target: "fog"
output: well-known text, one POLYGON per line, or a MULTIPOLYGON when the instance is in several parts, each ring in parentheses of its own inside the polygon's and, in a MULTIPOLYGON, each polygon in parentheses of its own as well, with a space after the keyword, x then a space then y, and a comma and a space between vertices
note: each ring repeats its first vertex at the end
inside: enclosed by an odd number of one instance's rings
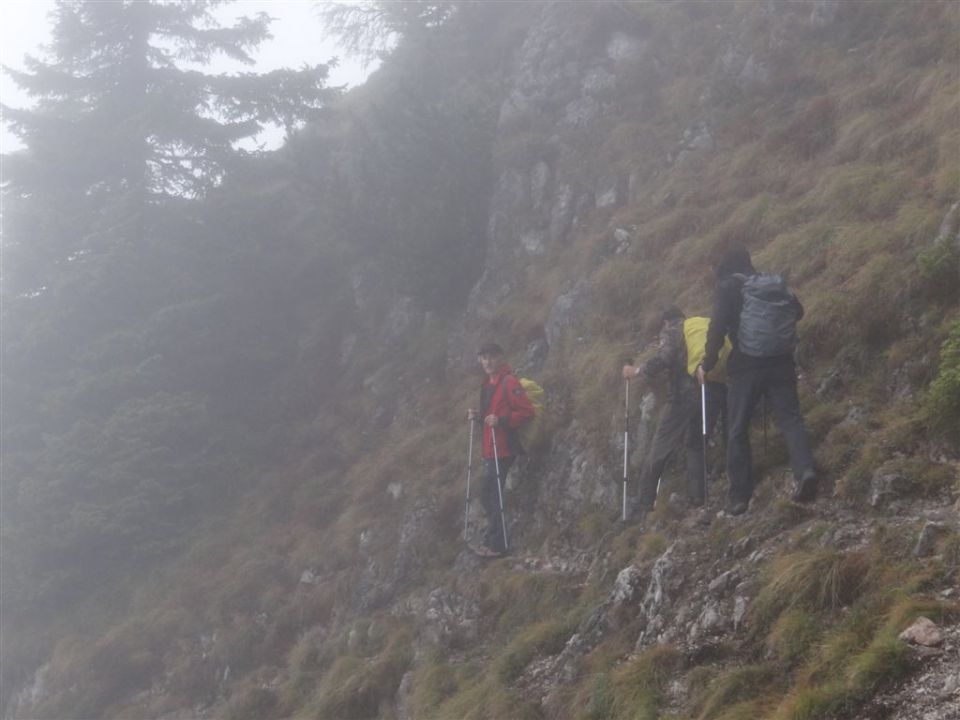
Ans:
MULTIPOLYGON (((255 64, 251 66, 239 63, 221 55, 215 56, 205 70, 213 73, 266 72, 280 68, 293 68, 327 62, 337 57, 337 65, 330 71, 329 82, 331 86, 353 87, 362 83, 380 62, 365 64, 350 56, 330 38, 324 37, 318 11, 318 3, 313 0, 241 0, 216 9, 213 15, 224 25, 232 24, 239 17, 265 12, 273 18, 270 27, 272 38, 262 43, 253 54, 255 64)), ((56 4, 50 0, 9 0, 0 5, 0 64, 21 71, 24 67, 24 55, 40 56, 50 40, 50 13, 56 4)), ((11 107, 29 107, 31 102, 28 95, 15 84, 4 71, 0 76, 0 102, 11 107)), ((267 149, 275 149, 283 140, 282 130, 274 125, 245 146, 249 148, 261 146, 267 149)), ((21 144, 4 123, 0 143, 3 153, 21 149, 21 144)))

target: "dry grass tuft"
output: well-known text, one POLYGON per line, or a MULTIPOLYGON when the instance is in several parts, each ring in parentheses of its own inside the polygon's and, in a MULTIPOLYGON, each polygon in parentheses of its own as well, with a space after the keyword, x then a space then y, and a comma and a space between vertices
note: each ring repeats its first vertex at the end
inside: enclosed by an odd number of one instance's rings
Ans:
POLYGON ((767 572, 767 578, 754 603, 754 617, 761 627, 768 627, 785 609, 806 609, 813 612, 832 612, 849 605, 862 593, 870 566, 870 559, 864 551, 842 553, 829 548, 815 551, 794 553, 775 559, 767 572))

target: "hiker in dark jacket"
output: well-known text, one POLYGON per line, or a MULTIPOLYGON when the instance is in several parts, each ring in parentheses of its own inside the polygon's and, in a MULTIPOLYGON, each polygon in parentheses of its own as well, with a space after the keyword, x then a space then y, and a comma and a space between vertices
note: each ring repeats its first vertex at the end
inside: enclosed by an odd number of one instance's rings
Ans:
MULTIPOLYGON (((749 430, 750 421, 758 400, 763 396, 768 402, 778 426, 785 439, 794 476, 798 484, 792 498, 799 502, 812 502, 816 497, 818 479, 799 405, 796 372, 792 350, 769 356, 746 353, 737 338, 740 334, 744 283, 758 274, 745 247, 737 246, 725 252, 717 269, 718 282, 707 337, 704 361, 698 372, 700 378, 716 364, 725 336, 729 336, 733 347, 727 362, 728 388, 728 418, 727 473, 730 480, 728 513, 738 516, 747 510, 754 486, 749 430)), ((793 313, 793 323, 803 317, 803 307, 791 291, 783 312, 793 313)))
POLYGON ((641 469, 639 497, 635 512, 641 518, 654 507, 659 481, 670 457, 682 447, 685 451, 687 480, 687 495, 691 505, 700 506, 704 504, 704 468, 701 429, 701 406, 696 383, 687 372, 687 355, 683 329, 684 314, 678 308, 672 307, 663 312, 657 352, 641 365, 624 364, 622 373, 628 381, 641 375, 648 383, 665 374, 667 381, 666 402, 659 416, 653 441, 641 469))
POLYGON ((500 508, 500 495, 508 473, 517 455, 521 452, 515 431, 534 418, 535 411, 521 384, 505 360, 502 348, 497 343, 486 343, 478 350, 478 358, 486 377, 481 387, 480 412, 473 408, 468 411, 468 418, 472 420, 479 418, 482 422, 484 471, 481 493, 481 502, 485 512, 487 525, 484 535, 484 545, 474 550, 483 557, 496 557, 506 552, 500 508), (499 480, 496 474, 499 465, 499 480))

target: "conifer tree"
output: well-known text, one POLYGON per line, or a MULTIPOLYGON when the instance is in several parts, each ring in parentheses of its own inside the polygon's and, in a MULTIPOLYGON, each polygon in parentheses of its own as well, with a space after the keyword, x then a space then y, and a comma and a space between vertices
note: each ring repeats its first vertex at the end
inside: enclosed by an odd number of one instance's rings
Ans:
POLYGON ((290 130, 317 113, 332 91, 324 87, 327 65, 260 74, 212 75, 185 66, 205 64, 218 53, 250 65, 252 51, 269 36, 269 17, 262 13, 253 18, 243 18, 231 27, 219 27, 212 14, 218 0, 161 1, 157 0, 119 0, 108 2, 60 0, 52 14, 53 36, 45 57, 26 57, 24 72, 6 68, 14 81, 37 101, 32 109, 3 108, 5 119, 27 149, 4 157, 8 214, 5 251, 18 273, 14 285, 43 285, 42 272, 105 244, 141 239, 156 220, 156 210, 171 201, 200 197, 219 182, 239 153, 235 144, 258 133, 266 123, 277 123, 290 130))
POLYGON ((218 228, 202 222, 210 214, 203 201, 245 154, 235 143, 255 135, 267 122, 282 125, 289 132, 318 113, 332 92, 325 87, 327 65, 262 74, 213 75, 196 70, 218 53, 249 64, 251 51, 269 35, 266 14, 221 28, 214 21, 215 0, 112 0, 105 2, 59 1, 53 13, 53 39, 43 58, 28 57, 23 71, 6 70, 37 102, 29 109, 4 108, 4 117, 25 148, 4 157, 2 352, 2 467, 0 473, 0 564, 11 581, 0 592, 6 610, 40 607, 38 601, 82 592, 81 579, 116 571, 166 552, 219 477, 204 452, 215 423, 204 382, 246 351, 224 341, 203 343, 211 329, 242 324, 222 295, 226 281, 216 282, 218 228), (173 434, 147 438, 162 425, 173 434), (193 327, 201 342, 190 342, 193 327))

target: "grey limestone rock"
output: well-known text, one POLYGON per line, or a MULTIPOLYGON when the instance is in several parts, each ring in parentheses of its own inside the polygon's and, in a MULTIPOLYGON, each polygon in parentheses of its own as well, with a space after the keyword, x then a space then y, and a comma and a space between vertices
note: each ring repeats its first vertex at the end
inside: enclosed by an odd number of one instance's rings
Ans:
POLYGON ((808 21, 811 26, 817 28, 823 28, 833 24, 835 22, 840 3, 839 0, 817 0, 813 5, 808 21))
POLYGON ((641 59, 643 55, 647 45, 646 41, 622 32, 615 32, 607 44, 606 49, 607 58, 615 62, 635 62, 641 59))
POLYGON ((960 240, 960 201, 952 205, 941 223, 936 240, 938 242, 944 242, 948 241, 953 233, 957 233, 957 239, 960 240))
POLYGON ((488 321, 494 317, 497 306, 511 293, 511 284, 487 268, 471 292, 469 304, 479 319, 488 321))
POLYGON ((922 557, 929 556, 934 550, 937 539, 948 530, 947 526, 942 523, 932 521, 928 521, 924 525, 919 535, 913 551, 914 557, 922 557))
POLYGON ((681 141, 681 148, 678 159, 682 159, 685 155, 698 150, 708 150, 714 148, 714 140, 712 132, 708 123, 706 120, 701 120, 688 127, 684 132, 681 141))
POLYGON ((708 601, 704 607, 699 617, 691 626, 688 634, 689 640, 695 640, 703 636, 714 634, 722 629, 724 623, 716 602, 712 601, 708 601))
POLYGON ((423 314, 416 306, 412 298, 402 296, 395 299, 391 306, 384 323, 384 331, 388 338, 393 339, 400 338, 422 322, 423 314))
POLYGON ((734 603, 734 607, 732 619, 734 628, 739 629, 743 624, 747 612, 748 604, 748 599, 742 596, 736 596, 734 603))
POLYGON ((620 177, 616 175, 606 175, 599 178, 596 185, 595 196, 595 203, 598 208, 614 207, 622 204, 624 197, 624 183, 620 177))
POLYGON ((634 599, 638 592, 644 576, 643 572, 637 566, 629 565, 619 572, 615 581, 611 599, 615 605, 623 604, 634 599))
POLYGON ((601 99, 608 97, 612 94, 616 87, 616 77, 610 72, 602 67, 596 67, 587 73, 582 83, 583 91, 586 95, 601 99))
POLYGON ((887 471, 880 467, 874 474, 871 481, 868 501, 871 507, 878 508, 883 507, 893 500, 902 497, 908 488, 909 482, 907 478, 900 473, 887 471))
POLYGON ((564 184, 559 187, 555 193, 550 211, 549 224, 549 231, 551 242, 556 243, 565 241, 568 235, 574 215, 574 191, 570 185, 564 184))
POLYGON ((601 115, 602 108, 598 100, 591 96, 587 95, 571 100, 565 107, 563 121, 566 125, 579 128, 585 127, 591 123, 601 115))
POLYGON ((623 228, 616 228, 614 231, 614 239, 615 245, 614 250, 614 254, 622 254, 626 252, 630 249, 631 241, 631 235, 629 231, 623 228))
POLYGON ((924 617, 920 617, 908 628, 899 635, 899 639, 911 643, 927 647, 934 647, 943 643, 944 635, 939 626, 928 618, 924 617))
POLYGON ((741 577, 741 572, 739 566, 721 574, 708 584, 708 589, 711 594, 721 594, 725 593, 737 585, 741 577))
POLYGON ((770 72, 766 65, 758 60, 755 55, 751 54, 745 64, 738 76, 738 82, 743 87, 757 86, 766 84, 769 80, 770 72))
POLYGON ((351 361, 358 337, 354 332, 344 337, 340 344, 339 355, 339 363, 341 367, 347 366, 351 361))
POLYGON ((544 339, 536 339, 529 343, 522 356, 514 363, 514 367, 519 371, 524 372, 534 372, 541 368, 549 353, 549 347, 544 339))
POLYGON ((531 255, 542 255, 546 250, 546 234, 541 230, 533 230, 523 234, 520 238, 520 245, 526 254, 531 255))
POLYGON ((412 670, 406 672, 402 677, 396 693, 395 703, 397 710, 396 715, 399 720, 414 720, 415 716, 412 704, 412 698, 414 686, 414 673, 412 670))
POLYGON ((533 210, 540 210, 547 198, 551 176, 551 171, 549 165, 544 161, 539 161, 534 167, 531 172, 530 185, 530 194, 533 210))
POLYGON ((581 278, 571 290, 559 296, 555 301, 549 312, 545 326, 545 335, 548 345, 552 346, 556 344, 562 336, 582 314, 591 299, 591 287, 589 281, 581 278))

